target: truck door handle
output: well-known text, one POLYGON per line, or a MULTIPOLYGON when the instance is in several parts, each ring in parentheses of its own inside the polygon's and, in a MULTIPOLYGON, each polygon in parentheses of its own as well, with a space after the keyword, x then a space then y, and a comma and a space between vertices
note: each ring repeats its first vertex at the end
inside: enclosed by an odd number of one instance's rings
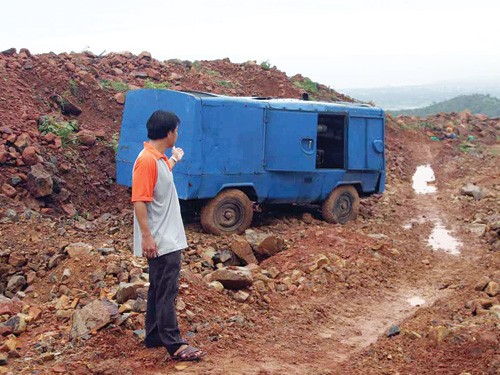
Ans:
POLYGON ((303 138, 301 142, 301 146, 303 151, 308 154, 312 154, 314 150, 314 140, 309 138, 303 138))
POLYGON ((372 144, 374 149, 377 153, 383 153, 384 149, 384 144, 382 140, 373 140, 372 144))

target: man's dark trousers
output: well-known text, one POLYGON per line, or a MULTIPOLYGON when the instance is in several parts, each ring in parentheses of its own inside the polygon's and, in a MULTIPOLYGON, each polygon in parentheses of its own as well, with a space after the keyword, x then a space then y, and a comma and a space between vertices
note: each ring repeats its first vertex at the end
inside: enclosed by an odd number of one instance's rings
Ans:
POLYGON ((145 345, 148 347, 157 347, 161 346, 165 347, 170 354, 174 354, 177 349, 187 343, 182 340, 178 326, 175 306, 175 302, 178 292, 178 281, 181 264, 181 252, 180 250, 150 259, 148 259, 150 284, 148 292, 146 319, 146 328, 145 345))

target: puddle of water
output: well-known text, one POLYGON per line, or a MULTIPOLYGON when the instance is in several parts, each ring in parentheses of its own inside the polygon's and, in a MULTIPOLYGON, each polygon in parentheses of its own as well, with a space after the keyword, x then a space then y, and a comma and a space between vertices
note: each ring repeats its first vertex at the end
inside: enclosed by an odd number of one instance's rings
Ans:
POLYGON ((413 225, 411 224, 413 223, 406 223, 408 224, 404 224, 403 227, 405 229, 411 229, 413 225))
POLYGON ((425 300, 423 298, 416 296, 418 297, 414 297, 407 299, 408 303, 412 306, 420 306, 424 304, 425 304, 425 300))
POLYGON ((429 164, 424 166, 418 166, 416 171, 412 178, 413 182, 413 188, 417 194, 429 194, 437 192, 437 187, 428 185, 429 182, 435 182, 435 176, 433 171, 429 164))
POLYGON ((450 235, 450 232, 438 221, 437 221, 429 237, 428 242, 434 250, 442 250, 453 255, 457 255, 460 254, 459 248, 461 244, 457 239, 450 235))

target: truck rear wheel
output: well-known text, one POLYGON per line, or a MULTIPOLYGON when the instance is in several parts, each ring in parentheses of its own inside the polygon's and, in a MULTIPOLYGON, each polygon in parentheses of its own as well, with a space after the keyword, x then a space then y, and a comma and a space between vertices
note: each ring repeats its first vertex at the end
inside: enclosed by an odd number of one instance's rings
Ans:
POLYGON ((332 223, 337 223, 344 224, 349 221, 356 219, 359 211, 359 196, 357 190, 352 186, 341 186, 334 189, 323 203, 322 208, 322 215, 325 221, 332 223))
POLYGON ((251 224, 253 215, 252 203, 245 193, 236 189, 229 189, 221 192, 214 198, 209 201, 201 210, 201 225, 205 231, 217 235, 239 234, 244 232, 251 224))

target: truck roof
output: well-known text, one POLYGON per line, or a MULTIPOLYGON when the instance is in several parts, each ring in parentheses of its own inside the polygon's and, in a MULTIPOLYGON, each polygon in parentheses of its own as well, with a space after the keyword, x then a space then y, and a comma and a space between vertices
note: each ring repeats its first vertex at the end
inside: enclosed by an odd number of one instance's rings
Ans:
POLYGON ((235 97, 195 91, 179 91, 179 92, 199 98, 204 104, 223 105, 229 102, 236 103, 245 103, 252 106, 259 107, 310 112, 308 111, 319 112, 351 112, 351 114, 367 115, 380 117, 384 116, 384 112, 381 108, 372 106, 364 103, 338 102, 327 102, 293 99, 289 98, 283 99, 268 97, 255 97, 251 96, 245 97, 235 97))

